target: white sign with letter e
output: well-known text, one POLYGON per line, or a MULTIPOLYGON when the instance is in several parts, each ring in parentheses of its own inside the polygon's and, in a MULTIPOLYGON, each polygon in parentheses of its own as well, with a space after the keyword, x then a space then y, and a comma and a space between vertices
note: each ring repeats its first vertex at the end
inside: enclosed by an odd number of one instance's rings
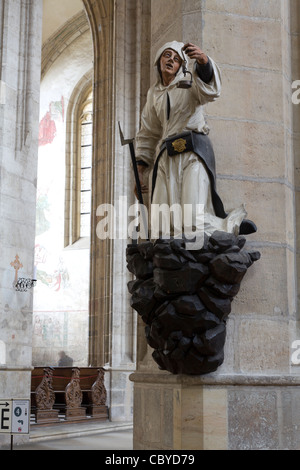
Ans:
POLYGON ((4 399, 0 401, 0 433, 11 433, 11 418, 12 400, 8 400, 4 399))
POLYGON ((18 399, 5 399, 1 400, 0 398, 0 433, 21 434, 29 434, 30 403, 30 401, 25 399, 24 400, 18 399))

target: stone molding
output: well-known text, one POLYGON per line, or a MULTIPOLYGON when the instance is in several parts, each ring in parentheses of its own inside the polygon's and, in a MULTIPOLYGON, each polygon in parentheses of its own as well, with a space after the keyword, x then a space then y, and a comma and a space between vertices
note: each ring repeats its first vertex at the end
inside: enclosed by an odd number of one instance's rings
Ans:
POLYGON ((238 374, 222 375, 200 376, 176 375, 164 372, 158 373, 137 372, 130 375, 130 380, 135 383, 175 384, 193 386, 228 386, 232 385, 247 386, 300 386, 300 376, 288 375, 250 375, 238 374))
POLYGON ((73 17, 68 21, 45 42, 42 47, 42 57, 41 78, 42 80, 48 70, 55 61, 71 43, 75 41, 78 37, 84 33, 89 30, 89 26, 86 15, 85 11, 83 10, 73 17))
POLYGON ((112 258, 111 240, 98 240, 96 233, 96 210, 100 204, 112 202, 111 188, 114 163, 112 137, 112 128, 114 81, 113 74, 114 22, 114 3, 109 0, 103 0, 96 2, 92 0, 83 0, 92 34, 94 49, 94 78, 93 159, 92 194, 91 246, 91 264, 90 277, 91 281, 90 294, 90 327, 91 335, 90 340, 89 363, 93 365, 103 365, 110 361, 110 318, 112 298, 111 290, 112 282, 112 272, 111 268, 112 258))

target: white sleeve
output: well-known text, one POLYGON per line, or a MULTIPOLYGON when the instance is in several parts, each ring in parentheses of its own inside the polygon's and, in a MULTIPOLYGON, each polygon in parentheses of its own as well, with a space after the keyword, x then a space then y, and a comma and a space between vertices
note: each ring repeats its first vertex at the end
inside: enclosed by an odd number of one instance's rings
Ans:
POLYGON ((147 100, 146 104, 143 110, 141 117, 141 126, 139 131, 136 137, 136 161, 142 161, 151 167, 153 165, 155 157, 155 153, 156 147, 162 135, 162 127, 155 110, 154 104, 153 93, 151 88, 148 93, 147 100))
POLYGON ((221 93, 222 81, 221 72, 219 68, 215 62, 209 57, 212 65, 213 70, 213 74, 212 78, 209 83, 205 83, 205 82, 201 80, 197 72, 196 63, 194 64, 193 73, 193 90, 197 97, 201 105, 205 105, 207 103, 215 101, 219 97, 221 93))

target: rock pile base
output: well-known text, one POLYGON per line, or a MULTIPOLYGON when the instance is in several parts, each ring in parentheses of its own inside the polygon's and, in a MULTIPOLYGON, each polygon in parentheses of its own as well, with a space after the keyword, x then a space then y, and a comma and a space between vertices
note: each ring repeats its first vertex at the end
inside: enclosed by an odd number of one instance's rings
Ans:
POLYGON ((136 245, 128 245, 126 254, 128 270, 137 277, 127 285, 131 296, 131 305, 142 318, 146 326, 145 331, 147 342, 154 349, 153 357, 160 368, 175 374, 201 375, 215 371, 223 362, 226 333, 226 321, 231 311, 231 303, 239 291, 243 279, 250 266, 261 257, 259 252, 250 252, 245 249, 246 239, 242 236, 237 236, 223 232, 216 232, 209 238, 205 238, 203 247, 199 250, 186 250, 184 240, 173 239, 167 240, 160 239, 154 242, 147 242, 136 245))

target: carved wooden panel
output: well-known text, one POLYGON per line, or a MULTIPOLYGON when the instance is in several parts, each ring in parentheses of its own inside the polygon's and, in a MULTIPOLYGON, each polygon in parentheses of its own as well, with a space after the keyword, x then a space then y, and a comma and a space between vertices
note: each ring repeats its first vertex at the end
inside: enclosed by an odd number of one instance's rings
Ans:
POLYGON ((67 408, 79 408, 81 405, 83 397, 82 391, 80 385, 80 369, 76 368, 74 368, 72 372, 72 377, 70 382, 67 386, 65 390, 65 397, 67 408))
POLYGON ((53 369, 49 368, 44 368, 44 376, 41 382, 38 386, 35 393, 36 402, 38 410, 52 410, 55 400, 55 394, 53 388, 53 369))

